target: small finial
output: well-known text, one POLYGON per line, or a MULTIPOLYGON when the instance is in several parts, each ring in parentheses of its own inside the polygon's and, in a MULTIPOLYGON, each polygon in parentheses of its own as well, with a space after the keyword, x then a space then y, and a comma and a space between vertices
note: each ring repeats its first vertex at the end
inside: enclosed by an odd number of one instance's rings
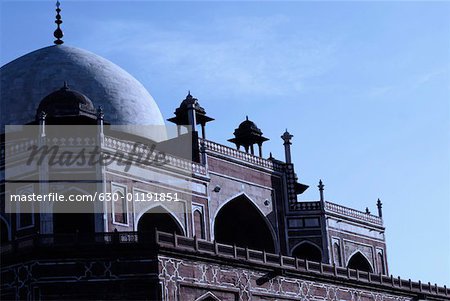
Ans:
POLYGON ((325 186, 320 178, 319 183, 319 185, 317 187, 319 188, 320 196, 320 201, 323 202, 324 200, 324 195, 323 190, 324 192, 324 186, 325 186))
POLYGON ((286 128, 286 130, 281 137, 283 140, 285 145, 286 144, 291 144, 291 142, 290 142, 293 137, 294 136, 290 134, 287 130, 286 128))
POLYGON ((63 88, 64 89, 66 90, 69 89, 67 81, 64 81, 63 88))
POLYGON ((366 214, 370 214, 371 213, 368 207, 366 207, 365 212, 366 214))
POLYGON ((272 151, 271 153, 270 151, 269 158, 269 159, 273 159, 272 151))
POLYGON ((250 120, 249 119, 247 114, 246 117, 246 121, 250 120))
POLYGON ((41 120, 41 121, 46 119, 46 115, 47 115, 45 111, 40 111, 39 116, 39 120, 41 120))
POLYGON ((103 120, 104 117, 103 106, 98 106, 97 111, 97 118, 103 120))
POLYGON ((382 217, 382 203, 378 197, 377 203, 378 213, 378 215, 381 219, 382 217))
POLYGON ((54 44, 59 45, 63 44, 64 42, 60 39, 62 39, 64 34, 60 27, 60 26, 63 22, 60 14, 61 10, 60 7, 60 3, 58 0, 56 3, 56 13, 57 11, 55 23, 57 24, 57 28, 54 32, 54 36, 57 40, 54 41, 54 44))

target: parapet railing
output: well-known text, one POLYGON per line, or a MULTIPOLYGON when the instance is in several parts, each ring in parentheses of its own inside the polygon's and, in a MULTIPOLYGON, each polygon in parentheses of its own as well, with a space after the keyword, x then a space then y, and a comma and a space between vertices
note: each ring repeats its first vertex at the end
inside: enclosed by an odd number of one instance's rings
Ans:
MULTIPOLYGON (((158 151, 143 147, 142 145, 137 145, 133 142, 126 141, 115 138, 114 137, 106 136, 104 140, 104 146, 113 149, 118 150, 129 153, 132 153, 136 155, 140 155, 144 158, 149 155, 150 151, 158 153, 158 151)), ((173 167, 197 174, 206 175, 206 169, 203 165, 184 159, 165 153, 164 156, 167 165, 173 167)))
POLYGON ((43 234, 37 234, 28 236, 11 241, 2 243, 0 247, 0 254, 3 255, 11 254, 16 252, 33 250, 42 247, 64 247, 83 246, 102 245, 125 244, 134 244, 139 242, 139 232, 98 232, 96 233, 79 233, 43 234))
POLYGON ((204 143, 205 148, 213 152, 224 155, 244 161, 259 166, 279 171, 284 170, 282 165, 271 160, 259 157, 236 149, 217 143, 208 140, 200 139, 199 140, 200 145, 204 143))
POLYGON ((371 214, 360 211, 350 208, 333 203, 327 201, 326 203, 325 201, 325 212, 336 213, 340 215, 341 215, 368 222, 378 225, 382 226, 383 224, 382 218, 379 217, 371 214))
POLYGON ((126 232, 108 232, 80 234, 37 234, 5 243, 0 246, 0 252, 2 256, 24 252, 31 252, 37 249, 42 248, 67 247, 73 250, 85 246, 98 246, 102 245, 106 247, 123 246, 128 245, 134 249, 136 245, 148 246, 152 248, 156 246, 183 252, 187 251, 197 254, 204 254, 216 257, 222 257, 245 261, 287 271, 305 272, 323 276, 357 281, 370 284, 375 284, 411 292, 450 297, 450 290, 444 285, 443 287, 436 284, 417 282, 410 279, 406 280, 396 277, 371 273, 297 258, 229 245, 178 235, 156 231, 152 233, 126 232))
POLYGON ((201 253, 247 261, 262 264, 278 269, 306 272, 317 274, 324 276, 364 282, 370 284, 375 284, 384 286, 418 293, 442 296, 450 296, 450 290, 444 285, 443 287, 436 284, 417 282, 410 279, 406 280, 396 277, 372 273, 315 262, 297 258, 234 246, 222 244, 194 238, 190 238, 174 234, 165 233, 157 231, 156 238, 158 245, 165 247, 172 248, 176 250, 191 251, 197 253, 201 253))
MULTIPOLYGON (((146 148, 141 145, 137 145, 133 142, 122 140, 109 136, 105 136, 104 141, 104 147, 114 150, 118 150, 128 154, 141 155, 143 159, 151 152, 158 153, 157 149, 146 148)), ((97 143, 96 137, 53 137, 51 138, 45 138, 45 142, 48 146, 77 147, 94 147, 97 143)), ((203 165, 165 153, 164 156, 167 165, 173 167, 197 174, 206 175, 206 169, 203 165)), ((1 159, 4 160, 5 156, 10 157, 29 152, 31 146, 38 145, 38 139, 26 139, 9 144, 2 144, 1 151, 1 159)))

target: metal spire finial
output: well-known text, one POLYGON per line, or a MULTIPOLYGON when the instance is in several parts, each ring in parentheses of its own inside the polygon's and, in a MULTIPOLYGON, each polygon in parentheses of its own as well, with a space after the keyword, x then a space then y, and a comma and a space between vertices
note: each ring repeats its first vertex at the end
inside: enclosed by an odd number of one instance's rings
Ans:
POLYGON ((382 203, 380 199, 378 197, 377 203, 378 215, 381 219, 382 217, 382 203))
POLYGON ((60 27, 60 26, 63 22, 61 19, 60 11, 61 12, 60 6, 60 2, 58 0, 56 3, 56 13, 57 11, 55 23, 57 24, 57 28, 54 32, 54 36, 57 40, 54 41, 54 44, 59 45, 63 44, 64 43, 61 39, 63 38, 63 32, 60 27))
POLYGON ((319 181, 319 185, 317 186, 319 189, 320 197, 320 201, 323 202, 324 200, 324 189, 325 185, 323 183, 321 179, 319 181))

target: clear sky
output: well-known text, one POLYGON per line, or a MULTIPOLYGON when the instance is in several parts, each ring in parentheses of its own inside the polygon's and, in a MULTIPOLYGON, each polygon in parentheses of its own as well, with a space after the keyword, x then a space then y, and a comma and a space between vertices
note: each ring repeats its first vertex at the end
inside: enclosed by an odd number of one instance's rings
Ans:
MULTIPOLYGON (((361 210, 368 206, 375 214, 377 197, 383 201, 390 272, 408 279, 450 285, 450 2, 400 2, 382 1, 323 2, 235 1, 230 2, 76 1, 62 0, 64 40, 66 44, 90 50, 116 63, 140 80, 155 98, 165 118, 169 118, 190 89, 210 116, 217 119, 207 126, 207 138, 226 144, 236 126, 248 115, 271 140, 264 145, 265 156, 271 150, 276 158, 284 159, 281 135, 287 127, 293 135, 293 158, 300 181, 311 186, 300 198, 304 200, 318 199, 317 183, 320 178, 325 182, 325 199, 361 210)), ((1 1, 0 61, 2 65, 19 56, 52 43, 54 26, 54 2, 40 1, 1 1)))

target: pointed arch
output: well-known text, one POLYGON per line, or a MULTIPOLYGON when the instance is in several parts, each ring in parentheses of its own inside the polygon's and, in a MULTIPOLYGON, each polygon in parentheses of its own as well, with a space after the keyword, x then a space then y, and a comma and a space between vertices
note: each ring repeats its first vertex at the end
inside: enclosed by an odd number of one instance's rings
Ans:
POLYGON ((145 212, 139 217, 137 225, 137 231, 140 233, 152 233, 156 229, 163 232, 174 233, 174 232, 180 235, 185 235, 184 229, 178 219, 169 211, 162 205, 158 205, 151 208, 145 212))
POLYGON ((347 265, 348 268, 367 272, 373 273, 373 268, 369 260, 363 253, 358 250, 357 250, 350 256, 347 265))
POLYGON ((242 193, 226 202, 218 209, 213 223, 214 239, 218 242, 226 244, 235 245, 252 249, 265 250, 268 252, 275 252, 276 248, 273 230, 268 220, 252 200, 246 195, 242 193))
POLYGON ((196 299, 194 300, 197 301, 222 301, 219 298, 212 293, 210 292, 208 292, 204 294, 196 299))
POLYGON ((322 252, 320 247, 313 243, 309 241, 302 241, 293 248, 291 253, 293 257, 304 259, 309 260, 307 261, 321 262, 322 260, 322 252))
POLYGON ((197 238, 205 239, 205 229, 203 213, 199 208, 197 208, 192 212, 193 218, 192 222, 193 224, 193 232, 194 236, 199 237, 197 238))
POLYGON ((334 262, 335 265, 340 266, 342 265, 341 253, 340 246, 337 242, 334 242, 333 244, 334 262))
POLYGON ((383 252, 379 251, 378 253, 377 251, 378 256, 379 268, 379 273, 383 274, 384 276, 386 273, 385 262, 383 252))

